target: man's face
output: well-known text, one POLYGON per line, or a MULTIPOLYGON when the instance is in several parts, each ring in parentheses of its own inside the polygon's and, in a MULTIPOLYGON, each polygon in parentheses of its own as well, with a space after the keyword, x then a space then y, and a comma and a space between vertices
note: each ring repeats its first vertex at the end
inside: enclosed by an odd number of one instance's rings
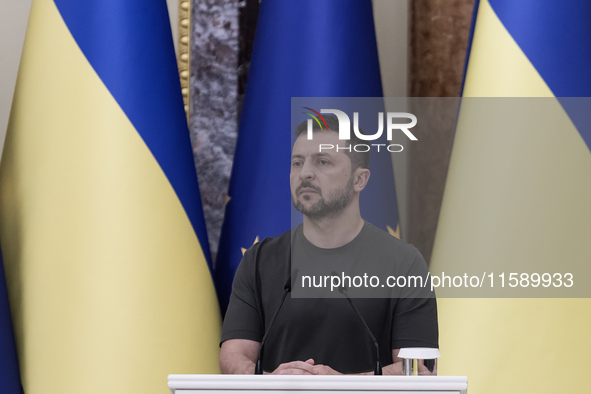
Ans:
POLYGON ((295 143, 292 152, 290 179, 291 192, 295 208, 311 219, 319 219, 338 216, 351 202, 353 195, 354 178, 351 169, 351 160, 343 151, 338 152, 334 149, 319 151, 320 144, 330 144, 336 147, 340 143, 341 148, 345 146, 343 142, 338 140, 338 133, 330 131, 315 131, 312 140, 308 140, 305 133, 300 134, 295 143))

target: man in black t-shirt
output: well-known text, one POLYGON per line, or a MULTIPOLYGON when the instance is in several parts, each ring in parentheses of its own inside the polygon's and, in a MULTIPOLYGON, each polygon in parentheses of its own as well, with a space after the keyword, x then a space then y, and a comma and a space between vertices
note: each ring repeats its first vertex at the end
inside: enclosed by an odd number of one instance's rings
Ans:
MULTIPOLYGON (((325 115, 329 131, 314 130, 313 139, 306 139, 305 123, 296 130, 298 137, 293 147, 290 183, 295 207, 304 214, 303 225, 278 237, 266 239, 247 250, 236 274, 229 306, 224 321, 219 364, 223 373, 253 374, 261 340, 281 302, 285 283, 289 281, 293 267, 300 272, 291 295, 287 297, 268 336, 263 352, 263 368, 266 373, 287 374, 310 374, 367 373, 374 370, 376 350, 361 321, 342 294, 324 280, 324 286, 316 287, 319 281, 341 273, 343 280, 369 273, 384 280, 386 275, 427 278, 427 267, 420 253, 413 247, 376 228, 362 219, 359 209, 359 195, 369 180, 369 155, 340 149, 320 150, 318 146, 348 146, 337 138, 338 119, 325 115)), ((384 287, 372 288, 365 283, 356 294, 350 282, 344 284, 358 309, 378 342, 384 374, 398 374, 402 372, 401 360, 397 357, 399 349, 405 347, 438 347, 437 312, 435 298, 412 289, 384 287)), ((423 365, 419 372, 428 372, 423 365)))

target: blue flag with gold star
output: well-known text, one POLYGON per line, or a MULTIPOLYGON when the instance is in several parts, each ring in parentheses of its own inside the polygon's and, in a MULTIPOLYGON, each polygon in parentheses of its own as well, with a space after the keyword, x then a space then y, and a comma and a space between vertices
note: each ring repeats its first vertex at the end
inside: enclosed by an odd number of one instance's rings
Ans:
MULTIPOLYGON (((291 140, 293 132, 291 122, 291 97, 382 97, 382 91, 371 0, 327 0, 320 2, 312 0, 303 0, 298 2, 265 1, 261 3, 248 83, 239 129, 239 133, 219 249, 214 269, 214 277, 222 310, 227 309, 233 276, 244 251, 254 243, 267 237, 276 236, 292 227, 289 180, 291 140)), ((361 206, 363 217, 384 230, 398 228, 398 216, 394 184, 390 182, 391 187, 379 189, 382 207, 373 200, 371 211, 361 206)), ((379 160, 390 160, 389 155, 376 155, 375 165, 379 165, 379 160)), ((383 167, 388 169, 390 181, 394 178, 390 161, 383 167)))

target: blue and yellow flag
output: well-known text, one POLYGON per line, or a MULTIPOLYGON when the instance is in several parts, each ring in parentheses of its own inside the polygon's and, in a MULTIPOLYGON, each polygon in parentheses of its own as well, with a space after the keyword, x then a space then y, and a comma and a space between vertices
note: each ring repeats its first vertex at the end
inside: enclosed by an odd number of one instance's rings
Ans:
MULTIPOLYGON (((227 307, 234 273, 242 257, 243 251, 259 240, 280 234, 291 228, 291 198, 289 186, 290 156, 292 136, 291 113, 291 97, 382 97, 382 90, 371 2, 370 0, 303 0, 299 1, 265 1, 261 3, 256 35, 229 190, 229 195, 214 273, 220 304, 223 311, 227 307)), ((390 157, 386 155, 376 155, 378 159, 388 159, 388 164, 382 167, 389 171, 390 188, 380 196, 386 205, 383 210, 374 204, 372 211, 361 207, 364 218, 384 229, 396 229, 399 222, 390 157)))
POLYGON ((167 9, 165 0, 118 1, 114 0, 33 0, 0 169, 0 233, 24 390, 29 394, 84 391, 90 393, 166 393, 166 376, 170 373, 213 373, 218 371, 219 309, 207 261, 207 246, 196 176, 180 88, 167 9))
MULTIPOLYGON (((535 283, 522 280, 521 274, 562 275, 574 268, 589 276, 591 225, 591 139, 589 110, 591 103, 591 2, 585 0, 480 0, 478 6, 460 113, 430 269, 463 272, 476 269, 494 275, 500 288, 500 275, 518 275, 517 285, 526 290, 535 283)), ((519 393, 582 392, 586 390, 587 361, 591 348, 591 342, 586 340, 591 324, 591 303, 589 299, 502 298, 507 289, 500 289, 496 299, 439 299, 441 354, 440 375, 468 375, 471 391, 482 393, 519 393)), ((574 286, 586 290, 589 286, 582 277, 575 277, 574 286)), ((552 298, 561 283, 554 281, 545 291, 552 298)))

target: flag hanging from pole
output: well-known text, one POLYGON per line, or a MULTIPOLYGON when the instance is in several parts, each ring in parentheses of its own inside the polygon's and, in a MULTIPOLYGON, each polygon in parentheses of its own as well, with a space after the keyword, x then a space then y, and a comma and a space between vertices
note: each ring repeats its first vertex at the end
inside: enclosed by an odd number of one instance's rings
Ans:
POLYGON ((214 373, 219 371, 217 358, 220 323, 219 309, 208 264, 208 252, 200 199, 181 93, 166 2, 162 0, 105 1, 33 0, 0 169, 0 234, 24 389, 27 394, 84 391, 90 393, 164 393, 168 373, 214 373))
POLYGON ((517 287, 532 291, 535 282, 527 282, 522 275, 552 275, 552 285, 544 290, 549 298, 560 292, 556 274, 562 278, 573 269, 583 274, 575 277, 574 287, 584 290, 590 287, 584 278, 589 276, 591 225, 591 133, 589 113, 591 90, 591 5, 588 1, 482 0, 476 4, 478 9, 468 62, 462 102, 431 264, 431 271, 484 272, 496 279, 496 298, 439 299, 441 361, 439 372, 445 375, 468 375, 472 389, 480 393, 503 393, 578 391, 585 385, 586 360, 591 347, 586 339, 591 323, 591 303, 589 299, 547 298, 503 298, 511 288, 501 288, 501 275, 518 275, 517 287))

